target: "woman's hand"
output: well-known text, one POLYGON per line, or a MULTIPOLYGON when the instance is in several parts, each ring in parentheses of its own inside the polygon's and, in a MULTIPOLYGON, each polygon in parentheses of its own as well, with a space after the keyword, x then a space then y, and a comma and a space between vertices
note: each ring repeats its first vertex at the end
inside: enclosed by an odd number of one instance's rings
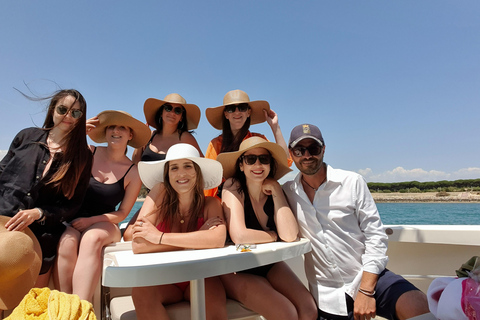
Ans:
POLYGON ((278 124, 278 117, 276 113, 271 109, 267 111, 268 110, 263 109, 266 119, 267 123, 268 123, 274 133, 276 131, 278 124))
POLYGON ((97 116, 91 118, 86 121, 86 130, 87 134, 99 124, 99 120, 97 116))
POLYGON ((39 210, 35 208, 32 209, 22 210, 21 210, 5 224, 5 228, 10 231, 22 231, 35 221, 41 217, 41 214, 39 210))
POLYGON ((224 223, 223 219, 217 216, 209 219, 206 221, 205 222, 199 230, 209 230, 218 226, 219 225, 224 224, 224 223))
POLYGON ((159 244, 161 235, 162 235, 162 232, 160 231, 152 224, 147 219, 141 218, 137 219, 137 220, 134 225, 133 230, 133 240, 137 239, 138 238, 142 238, 149 242, 153 243, 154 244, 159 244))
POLYGON ((263 183, 262 190, 264 194, 268 195, 272 195, 275 199, 276 196, 277 198, 278 192, 282 192, 282 189, 278 181, 272 178, 266 178, 263 183))
POLYGON ((92 223, 90 218, 77 218, 71 222, 71 226, 80 232, 83 232, 92 225, 94 224, 92 223))

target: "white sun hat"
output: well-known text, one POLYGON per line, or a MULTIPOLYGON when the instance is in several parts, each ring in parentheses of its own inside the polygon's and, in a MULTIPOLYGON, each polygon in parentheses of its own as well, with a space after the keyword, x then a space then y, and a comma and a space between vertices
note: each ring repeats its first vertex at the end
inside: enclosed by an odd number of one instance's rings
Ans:
POLYGON ((188 159, 196 163, 200 167, 204 182, 204 189, 210 189, 218 186, 222 182, 223 170, 222 165, 218 161, 211 159, 200 157, 198 150, 190 144, 178 143, 169 148, 166 154, 166 158, 164 160, 156 161, 140 161, 138 164, 139 175, 143 183, 148 189, 152 189, 157 184, 163 182, 164 176, 164 169, 165 165, 168 161, 182 159, 188 159))

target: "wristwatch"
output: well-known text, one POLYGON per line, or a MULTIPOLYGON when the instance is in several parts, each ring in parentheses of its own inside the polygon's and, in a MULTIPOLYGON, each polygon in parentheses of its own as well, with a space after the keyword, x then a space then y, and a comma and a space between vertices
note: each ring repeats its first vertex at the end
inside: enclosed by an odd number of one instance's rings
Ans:
POLYGON ((43 210, 39 208, 35 208, 39 211, 40 215, 40 218, 37 219, 36 222, 42 224, 40 225, 44 225, 44 224, 46 217, 43 210))

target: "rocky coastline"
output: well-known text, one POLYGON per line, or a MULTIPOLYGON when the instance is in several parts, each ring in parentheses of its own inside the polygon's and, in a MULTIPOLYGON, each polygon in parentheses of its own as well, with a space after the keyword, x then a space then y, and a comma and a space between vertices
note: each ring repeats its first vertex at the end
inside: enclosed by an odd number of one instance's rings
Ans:
POLYGON ((394 202, 402 203, 406 203, 425 202, 454 203, 467 202, 476 203, 480 203, 480 192, 449 192, 448 195, 441 196, 436 192, 428 192, 426 193, 371 193, 376 203, 396 203, 394 202))

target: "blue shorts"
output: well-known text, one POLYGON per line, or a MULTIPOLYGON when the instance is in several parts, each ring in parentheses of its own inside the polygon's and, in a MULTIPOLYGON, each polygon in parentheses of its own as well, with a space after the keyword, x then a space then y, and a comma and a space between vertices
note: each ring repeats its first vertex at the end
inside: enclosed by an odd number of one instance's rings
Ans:
MULTIPOLYGON (((406 292, 419 289, 402 277, 386 269, 379 275, 379 276, 375 290, 376 292, 374 296, 376 303, 376 314, 388 319, 397 319, 395 313, 397 300, 398 300, 400 296, 406 292)), ((353 310, 354 302, 353 298, 346 294, 348 316, 340 316, 327 313, 319 310, 318 320, 353 320, 353 310)))

